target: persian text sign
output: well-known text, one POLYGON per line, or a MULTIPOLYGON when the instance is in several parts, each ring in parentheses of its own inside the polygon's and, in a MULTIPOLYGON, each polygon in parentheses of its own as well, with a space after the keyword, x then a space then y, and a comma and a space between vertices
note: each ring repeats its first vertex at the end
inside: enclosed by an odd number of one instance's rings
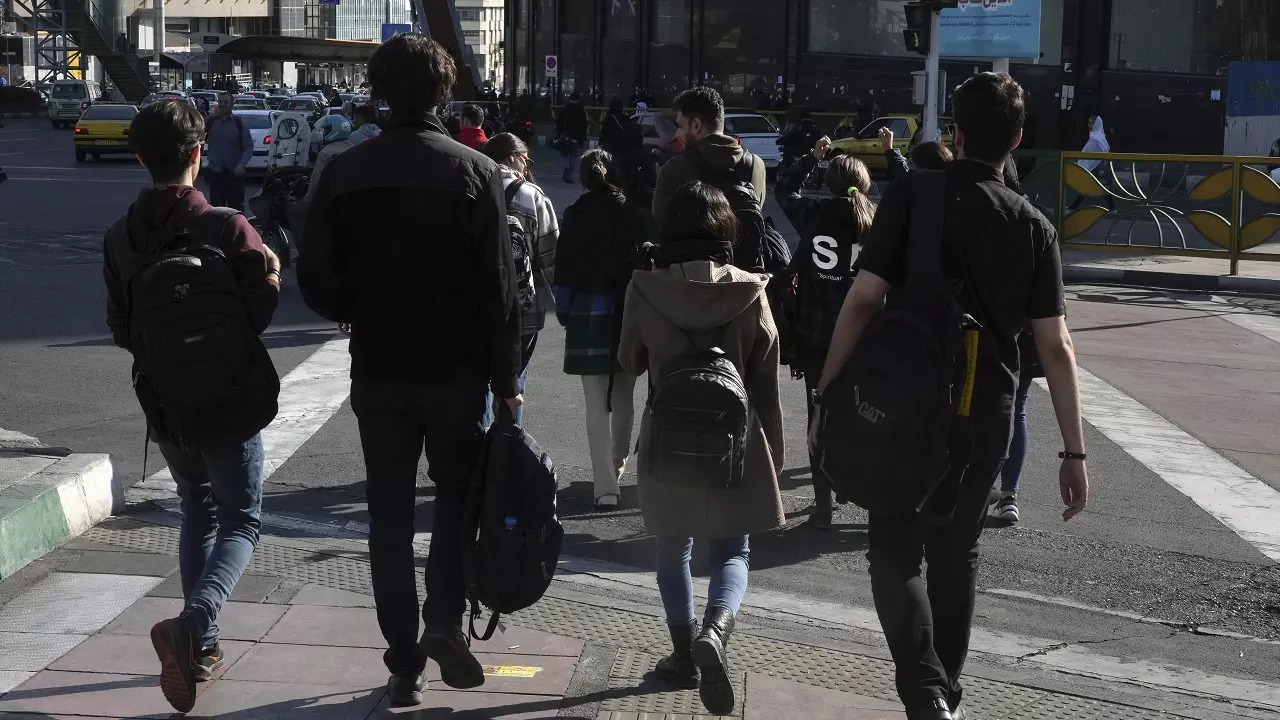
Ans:
POLYGON ((1280 61, 1260 62, 1236 61, 1229 64, 1227 100, 1227 116, 1232 117, 1252 117, 1280 115, 1280 61))
POLYGON ((1040 51, 1041 0, 959 0, 958 8, 942 10, 939 52, 942 56, 959 57, 1014 58, 1039 58, 1040 51))

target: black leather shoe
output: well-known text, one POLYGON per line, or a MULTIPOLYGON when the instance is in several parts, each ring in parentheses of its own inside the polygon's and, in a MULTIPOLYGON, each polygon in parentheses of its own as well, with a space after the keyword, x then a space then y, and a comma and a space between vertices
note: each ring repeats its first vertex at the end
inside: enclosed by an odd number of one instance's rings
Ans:
POLYGON ((655 675, 666 683, 681 689, 693 689, 699 686, 700 672, 693 658, 692 651, 697 625, 695 623, 690 625, 668 625, 673 647, 672 654, 658 661, 655 667, 655 675))
POLYGON ((699 694, 703 704, 710 713, 716 715, 731 715, 736 705, 735 691, 728 674, 727 649, 735 623, 734 614, 722 608, 709 608, 706 613, 702 630, 693 643, 693 657, 700 673, 699 694))
POLYGON ((909 709, 907 713, 908 720, 955 720, 955 716, 950 711, 946 700, 942 698, 935 698, 930 704, 913 709, 909 709))
POLYGON ((391 676, 388 683, 389 702, 393 707, 407 707, 419 705, 423 702, 423 692, 426 687, 425 673, 420 673, 416 675, 405 675, 399 674, 391 676))
POLYGON ((461 628, 428 628, 421 637, 420 646, 424 655, 437 663, 440 667, 441 679, 449 687, 457 689, 471 689, 483 685, 485 681, 482 667, 471 652, 466 637, 461 628))

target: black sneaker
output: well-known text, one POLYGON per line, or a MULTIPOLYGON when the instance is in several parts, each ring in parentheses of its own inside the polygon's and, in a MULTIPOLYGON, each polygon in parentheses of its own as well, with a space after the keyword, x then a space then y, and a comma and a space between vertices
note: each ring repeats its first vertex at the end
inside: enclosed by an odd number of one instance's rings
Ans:
POLYGON ((466 637, 460 628, 428 628, 424 633, 420 642, 421 651, 440 666, 441 680, 452 689, 471 689, 483 685, 485 681, 482 667, 470 650, 466 637))
POLYGON ((162 665, 160 679, 161 689, 167 701, 179 712, 188 713, 193 709, 196 697, 195 662, 195 646, 193 642, 190 617, 185 613, 177 618, 162 621, 151 628, 150 634, 154 649, 162 665))
POLYGON ((219 644, 215 644, 213 647, 201 650, 197 658, 193 672, 197 683, 210 681, 213 674, 225 666, 225 654, 219 644))
POLYGON ((1010 524, 1019 522, 1020 516, 1016 494, 1011 494, 1002 497, 996 504, 994 510, 995 517, 1010 524))
POLYGON ((409 707, 419 705, 423 702, 423 692, 426 686, 425 672, 414 675, 403 675, 399 674, 391 676, 388 683, 389 701, 393 707, 409 707))

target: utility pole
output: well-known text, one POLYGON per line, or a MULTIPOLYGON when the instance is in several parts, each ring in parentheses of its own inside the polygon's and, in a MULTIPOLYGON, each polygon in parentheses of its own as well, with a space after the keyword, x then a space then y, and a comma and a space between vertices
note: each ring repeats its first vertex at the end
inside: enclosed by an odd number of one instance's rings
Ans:
POLYGON ((940 138, 939 125, 939 98, 941 94, 940 81, 940 56, 938 39, 941 33, 941 19, 940 8, 932 6, 929 17, 931 42, 929 44, 925 67, 926 75, 926 96, 923 114, 923 129, 921 135, 922 141, 935 141, 940 138))
POLYGON ((154 45, 153 60, 156 64, 157 72, 158 73, 165 42, 165 21, 164 0, 153 0, 154 4, 154 45))

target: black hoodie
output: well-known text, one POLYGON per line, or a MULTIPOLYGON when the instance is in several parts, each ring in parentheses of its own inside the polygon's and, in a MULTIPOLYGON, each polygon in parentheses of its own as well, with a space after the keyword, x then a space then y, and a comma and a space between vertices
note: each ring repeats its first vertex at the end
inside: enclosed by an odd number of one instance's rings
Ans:
POLYGON ((270 323, 278 302, 278 286, 268 279, 264 248, 260 237, 243 215, 236 215, 232 220, 209 223, 194 222, 195 218, 213 209, 201 192, 190 186, 171 185, 143 190, 124 216, 114 222, 105 234, 103 271, 107 289, 107 324, 116 345, 129 350, 126 309, 129 283, 134 272, 151 258, 184 224, 192 234, 194 241, 216 246, 224 252, 244 293, 251 326, 254 332, 260 334, 270 323), (208 232, 217 237, 197 237, 199 233, 208 232))

